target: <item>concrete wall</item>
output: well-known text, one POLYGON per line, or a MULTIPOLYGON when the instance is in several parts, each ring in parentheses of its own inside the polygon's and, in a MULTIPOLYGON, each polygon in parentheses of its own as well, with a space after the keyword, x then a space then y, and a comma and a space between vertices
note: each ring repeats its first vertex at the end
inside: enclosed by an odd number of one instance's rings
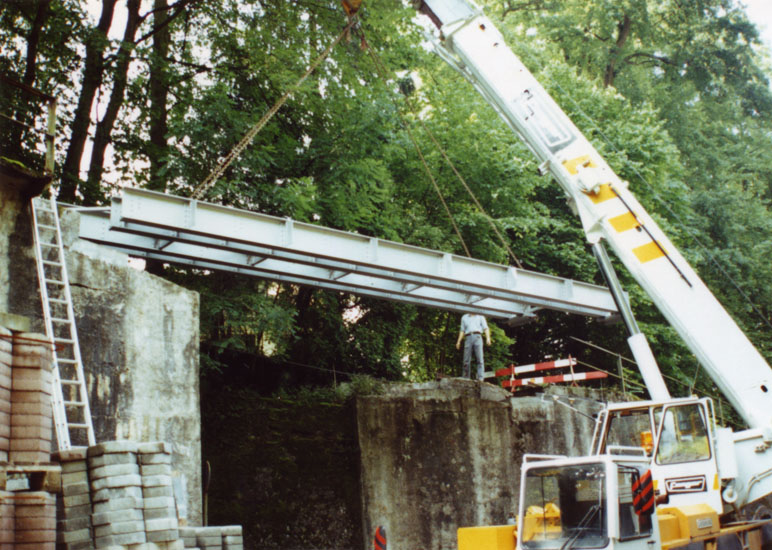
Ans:
MULTIPOLYGON (((198 295, 152 275, 129 267, 126 255, 77 239, 78 214, 68 213, 62 220, 72 294, 97 440, 131 439, 139 441, 165 441, 171 444, 180 502, 187 505, 188 524, 199 525, 201 518, 201 468, 198 366, 198 330, 199 310, 198 295)), ((0 180, 0 311, 30 317, 34 331, 44 332, 27 201, 16 190, 3 185, 0 180)))
MULTIPOLYGON (((357 400, 358 435, 361 452, 361 472, 364 548, 370 548, 372 536, 378 524, 386 527, 390 548, 448 549, 457 548, 456 529, 462 526, 505 524, 516 515, 519 487, 520 465, 524 453, 539 453, 581 455, 589 451, 594 423, 586 417, 556 403, 552 396, 512 398, 509 392, 489 384, 457 379, 447 379, 439 382, 409 385, 392 385, 385 395, 364 397, 357 400)), ((587 413, 595 412, 599 407, 594 400, 581 397, 581 389, 571 405, 587 413)))

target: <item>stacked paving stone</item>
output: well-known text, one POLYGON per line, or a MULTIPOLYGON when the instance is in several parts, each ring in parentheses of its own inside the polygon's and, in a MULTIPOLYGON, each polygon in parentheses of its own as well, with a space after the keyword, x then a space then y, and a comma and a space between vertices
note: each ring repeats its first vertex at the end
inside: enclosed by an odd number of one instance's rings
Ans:
POLYGON ((241 526, 214 526, 210 527, 180 527, 180 533, 186 549, 207 550, 243 550, 243 535, 241 526))
POLYGON ((97 549, 115 546, 138 544, 146 542, 145 527, 142 508, 142 486, 137 459, 137 443, 129 441, 113 441, 95 445, 88 448, 88 474, 92 493, 94 542, 97 549))
POLYGON ((14 525, 15 535, 13 549, 18 550, 54 550, 56 541, 56 500, 54 495, 46 492, 24 492, 13 495, 15 520, 14 525))
POLYGON ((0 550, 14 550, 15 514, 15 509, 13 497, 15 493, 0 490, 0 550))
POLYGON ((53 459, 61 463, 62 473, 62 505, 60 509, 60 519, 57 524, 57 550, 93 550, 93 538, 91 518, 92 510, 90 497, 86 448, 61 451, 54 454, 53 459))
POLYGON ((43 334, 18 333, 13 335, 12 356, 12 383, 10 397, 10 441, 8 457, 10 462, 22 464, 50 463, 53 421, 51 400, 53 375, 53 358, 51 346, 43 334))
POLYGON ((139 445, 138 450, 139 467, 142 480, 143 502, 143 515, 145 523, 146 534, 148 542, 170 542, 179 540, 179 535, 177 513, 172 485, 171 456, 163 442, 143 443, 139 445))
POLYGON ((8 452, 10 448, 11 424, 11 398, 12 376, 12 350, 11 331, 0 326, 0 462, 8 462, 8 452))

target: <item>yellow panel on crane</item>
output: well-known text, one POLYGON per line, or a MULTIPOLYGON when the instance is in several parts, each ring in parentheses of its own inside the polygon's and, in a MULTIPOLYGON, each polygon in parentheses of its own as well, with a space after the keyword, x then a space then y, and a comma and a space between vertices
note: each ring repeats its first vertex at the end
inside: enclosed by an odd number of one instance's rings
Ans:
POLYGON ((458 550, 515 550, 516 546, 516 526, 512 525, 496 526, 468 527, 459 528, 457 532, 458 540, 458 550))

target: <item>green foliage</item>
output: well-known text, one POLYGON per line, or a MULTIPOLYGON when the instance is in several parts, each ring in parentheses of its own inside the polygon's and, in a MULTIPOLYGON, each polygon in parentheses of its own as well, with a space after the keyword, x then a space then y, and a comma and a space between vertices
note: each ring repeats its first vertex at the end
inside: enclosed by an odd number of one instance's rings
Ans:
MULTIPOLYGON (((207 200, 459 254, 465 251, 424 168, 429 169, 472 257, 514 265, 507 245, 526 268, 596 283, 602 283, 578 222, 554 182, 539 176, 532 155, 466 81, 424 47, 411 7, 396 0, 372 0, 359 11, 367 47, 356 31, 344 40, 272 118, 206 196, 207 200), (479 210, 423 127, 428 128, 484 208, 479 210), (372 61, 374 52, 386 67, 385 81, 372 61), (507 239, 500 243, 490 223, 507 239)), ((731 0, 592 0, 541 1, 487 0, 483 4, 519 55, 635 193, 767 357, 771 357, 772 283, 766 259, 772 246, 769 205, 772 195, 772 103, 768 67, 757 52, 758 32, 731 0)), ((184 12, 167 23, 172 39, 167 53, 160 58, 153 46, 153 17, 145 18, 138 34, 125 104, 112 136, 114 167, 109 180, 188 195, 289 88, 346 24, 337 0, 212 2, 186 3, 184 12), (153 73, 170 83, 163 142, 151 139, 150 130, 161 114, 149 99, 153 73)), ((201 292, 201 332, 208 368, 229 371, 223 350, 273 356, 333 374, 420 380, 460 373, 460 358, 454 347, 460 315, 227 275, 166 268, 164 276, 201 292)), ((573 335, 627 355, 623 328, 541 311, 534 323, 516 328, 491 323, 494 343, 485 353, 490 368, 571 354, 611 371, 615 361, 572 340, 573 335)), ((37 86, 59 98, 60 128, 69 129, 77 101, 72 80, 81 80, 83 44, 94 29, 77 1, 53 2, 37 53, 37 86)), ((620 276, 665 373, 684 383, 694 379, 696 363, 643 293, 620 266, 620 276)), ((26 41, 33 19, 32 3, 11 2, 0 11, 0 70, 24 73, 26 41)), ((107 94, 115 77, 113 58, 119 44, 111 38, 101 95, 107 94)), ((108 197, 116 189, 105 181, 98 192, 108 197)))

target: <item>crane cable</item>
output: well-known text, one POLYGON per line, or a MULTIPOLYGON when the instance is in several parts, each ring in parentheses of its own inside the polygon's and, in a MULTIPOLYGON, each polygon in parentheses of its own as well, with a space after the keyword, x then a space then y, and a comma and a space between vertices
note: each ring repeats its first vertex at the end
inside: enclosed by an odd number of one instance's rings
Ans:
MULTIPOLYGON (((456 223, 448 205, 437 182, 409 125, 401 114, 401 107, 390 93, 388 96, 400 116, 399 121, 407 133, 409 138, 415 149, 424 171, 431 183, 461 244, 464 249, 466 256, 472 258, 471 253, 456 223)), ((376 68, 376 70, 383 83, 385 88, 388 89, 386 74, 386 69, 374 50, 367 41, 360 26, 358 30, 363 46, 369 53, 376 68)))
POLYGON ((312 72, 327 58, 334 48, 354 27, 358 21, 356 15, 349 16, 349 22, 343 30, 324 52, 317 57, 298 81, 282 95, 279 99, 243 137, 238 143, 212 172, 209 176, 196 187, 191 195, 192 199, 200 199, 206 191, 212 187, 230 165, 252 141, 267 123, 286 102, 289 98, 303 83, 312 72))
MULTIPOLYGON (((403 94, 404 99, 410 110, 451 169, 456 177, 461 183, 506 250, 519 269, 524 267, 496 226, 492 218, 487 212, 479 201, 442 146, 418 114, 417 108, 407 95, 403 94)), ((371 57, 379 75, 387 89, 386 69, 380 57, 367 41, 363 30, 360 26, 356 32, 358 32, 371 57)), ((420 150, 406 122, 402 121, 422 160, 423 160, 420 150)), ((429 175, 444 205, 446 204, 433 177, 429 175)), ((447 211, 455 228, 456 226, 450 213, 446 206, 447 211)), ((400 109, 392 97, 399 113, 400 109)), ((425 169, 428 170, 428 165, 424 162, 425 169)), ((468 257, 469 252, 464 243, 468 257)), ((457 229, 459 236, 463 240, 457 229)))

